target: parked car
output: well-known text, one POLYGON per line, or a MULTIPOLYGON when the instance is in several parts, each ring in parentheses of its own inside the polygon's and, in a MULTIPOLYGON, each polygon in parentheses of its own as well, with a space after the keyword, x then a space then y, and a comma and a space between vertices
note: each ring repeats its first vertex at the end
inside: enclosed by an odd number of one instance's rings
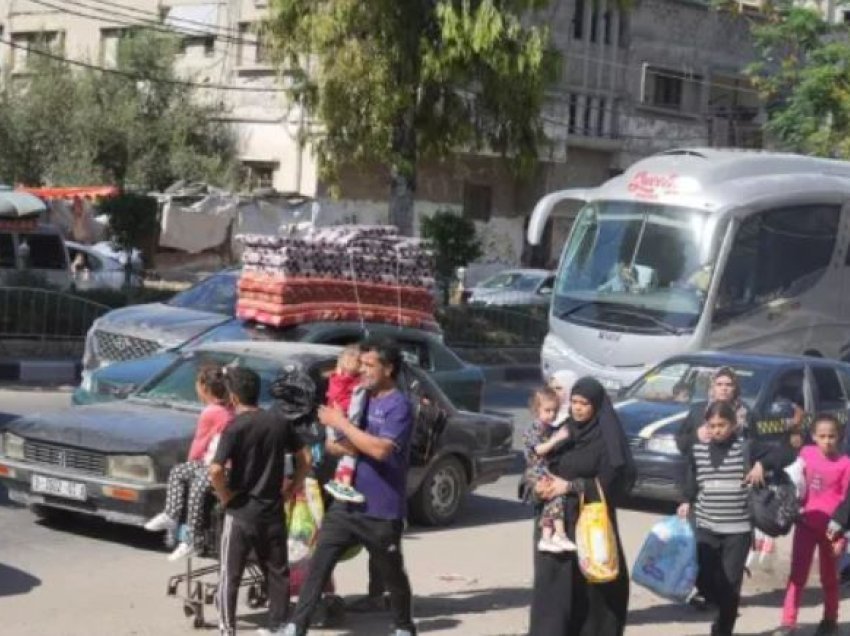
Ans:
MULTIPOLYGON (((24 276, 30 275, 64 291, 72 288, 72 277, 67 249, 60 230, 53 225, 39 224, 36 228, 24 230, 0 229, 0 285, 13 284, 24 276)), ((0 192, 0 195, 7 196, 11 193, 0 192)))
POLYGON ((85 374, 80 386, 73 393, 72 402, 79 405, 123 399, 136 388, 171 364, 182 352, 203 345, 224 341, 284 341, 339 345, 346 345, 361 340, 365 334, 390 337, 399 344, 407 362, 425 370, 458 408, 474 411, 480 410, 485 378, 480 368, 463 361, 434 334, 420 330, 377 323, 333 322, 317 322, 286 328, 273 328, 233 319, 207 331, 184 345, 145 357, 116 363, 85 374))
MULTIPOLYGON (((261 405, 270 405, 269 386, 286 364, 300 366, 321 384, 334 367, 341 348, 314 344, 273 342, 232 342, 207 344, 180 355, 170 366, 124 401, 67 408, 55 412, 22 417, 1 425, 0 480, 7 488, 11 499, 44 512, 60 508, 98 516, 114 522, 137 525, 163 509, 167 475, 174 464, 185 460, 201 407, 195 392, 195 376, 203 363, 236 364, 256 370, 261 376, 261 405)), ((411 456, 420 459, 411 467, 408 484, 412 519, 435 526, 449 523, 455 518, 465 494, 480 485, 496 480, 514 467, 515 456, 512 450, 513 424, 508 420, 458 410, 424 372, 413 365, 403 366, 398 385, 409 394, 416 408, 418 427, 433 427, 428 448, 417 448, 411 456)))
POLYGON ((751 354, 705 352, 669 358, 642 376, 623 392, 616 408, 634 454, 638 475, 633 495, 674 501, 680 497, 685 466, 684 459, 677 449, 674 436, 689 412, 691 403, 707 399, 707 393, 714 371, 727 365, 734 370, 740 382, 742 400, 752 409, 757 435, 763 439, 780 440, 787 419, 793 416, 793 405, 799 406, 809 415, 820 412, 831 412, 845 422, 850 412, 850 364, 819 358, 751 354))
POLYGON ((525 305, 549 305, 554 285, 554 273, 548 270, 534 269, 511 269, 499 273, 487 279, 467 292, 467 303, 496 306, 525 305))
MULTIPOLYGON (((86 245, 70 241, 66 241, 71 267, 74 288, 78 290, 105 289, 114 289, 119 290, 124 286, 125 278, 125 271, 124 264, 117 258, 94 246, 86 245)), ((131 273, 130 284, 134 286, 141 286, 142 278, 138 270, 131 273)))
POLYGON ((115 362, 136 359, 182 345, 209 330, 232 319, 235 313, 239 269, 227 269, 208 277, 186 290, 177 294, 165 303, 151 303, 127 306, 110 311, 95 321, 87 334, 83 358, 83 372, 87 373, 115 362))

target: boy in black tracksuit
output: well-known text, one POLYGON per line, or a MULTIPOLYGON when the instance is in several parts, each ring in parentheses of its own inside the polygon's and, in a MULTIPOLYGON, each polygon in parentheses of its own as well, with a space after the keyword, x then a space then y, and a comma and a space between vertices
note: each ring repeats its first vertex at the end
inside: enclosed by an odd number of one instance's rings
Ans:
POLYGON ((286 623, 290 593, 286 529, 284 524, 283 501, 295 488, 300 487, 310 465, 309 451, 304 448, 292 422, 257 407, 261 379, 249 368, 227 368, 226 378, 237 416, 222 435, 210 471, 211 481, 218 497, 225 509, 225 518, 221 537, 219 595, 220 631, 223 636, 235 635, 236 629, 236 606, 239 587, 249 554, 253 550, 267 579, 269 606, 269 628, 273 633, 286 623), (295 453, 295 474, 291 482, 284 486, 286 453, 295 453), (225 465, 229 465, 229 475, 225 474, 225 465))
POLYGON ((704 593, 708 601, 717 606, 718 613, 711 630, 712 636, 731 636, 736 622, 746 558, 751 547, 753 527, 749 510, 748 484, 763 483, 765 470, 779 469, 793 461, 794 453, 786 446, 767 446, 754 441, 746 442, 736 434, 737 422, 734 409, 727 402, 712 402, 705 411, 705 422, 712 441, 694 443, 686 454, 687 468, 684 493, 686 501, 680 505, 678 515, 688 517, 693 506, 696 530, 698 565, 704 593))

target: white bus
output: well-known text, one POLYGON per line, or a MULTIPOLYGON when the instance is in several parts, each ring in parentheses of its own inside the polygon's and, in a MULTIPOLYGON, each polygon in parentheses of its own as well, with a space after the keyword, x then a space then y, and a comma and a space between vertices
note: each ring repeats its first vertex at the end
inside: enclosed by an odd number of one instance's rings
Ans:
POLYGON ((541 353, 543 375, 564 368, 595 376, 612 392, 627 384, 662 359, 675 354, 704 349, 803 354, 850 360, 850 163, 789 154, 711 149, 688 149, 665 152, 637 162, 629 170, 594 189, 572 189, 549 194, 537 203, 528 228, 528 242, 537 245, 554 206, 565 199, 583 202, 561 255, 550 311, 549 328, 541 353))

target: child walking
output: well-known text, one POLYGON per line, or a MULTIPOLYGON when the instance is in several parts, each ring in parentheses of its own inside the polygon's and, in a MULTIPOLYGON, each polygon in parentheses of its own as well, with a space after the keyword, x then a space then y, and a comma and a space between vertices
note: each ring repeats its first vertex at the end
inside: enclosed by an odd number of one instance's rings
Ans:
POLYGON ((748 506, 748 484, 763 484, 765 469, 778 469, 794 460, 793 455, 783 448, 773 448, 754 441, 745 442, 740 435, 736 410, 729 402, 715 401, 707 407, 704 418, 705 435, 710 441, 696 441, 686 454, 687 469, 684 492, 686 501, 679 506, 678 515, 687 519, 693 505, 696 528, 698 566, 702 574, 702 591, 707 601, 719 608, 711 629, 711 636, 731 636, 736 622, 746 559, 751 545, 753 528, 748 506), (749 470, 747 455, 753 466, 749 470))
POLYGON ((217 366, 204 366, 199 370, 196 380, 196 392, 204 407, 199 417, 194 437, 189 450, 188 461, 174 466, 170 472, 167 486, 165 510, 148 521, 144 526, 148 531, 176 530, 185 510, 186 534, 184 539, 168 557, 171 562, 194 554, 202 549, 204 500, 211 487, 208 472, 208 465, 214 453, 214 447, 221 433, 233 419, 234 413, 230 405, 223 369, 217 366))
MULTIPOLYGON (((342 410, 353 423, 359 424, 362 415, 365 393, 360 388, 360 349, 356 344, 345 348, 339 356, 336 369, 329 379, 329 384, 326 396, 328 406, 342 410)), ((339 459, 333 479, 323 487, 336 499, 356 503, 364 503, 365 497, 352 486, 356 467, 356 456, 347 454, 339 459)), ((338 441, 336 429, 327 428, 331 441, 338 441)))
POLYGON ((830 636, 837 633, 839 599, 837 559, 846 547, 842 532, 829 531, 830 520, 846 497, 850 483, 850 459, 840 451, 842 427, 834 416, 821 414, 817 417, 812 428, 813 443, 800 449, 799 460, 802 464, 806 487, 802 512, 794 531, 791 569, 784 602, 781 627, 774 631, 774 636, 787 636, 795 633, 801 597, 808 578, 816 547, 819 553, 820 577, 824 600, 823 617, 814 636, 830 636))
MULTIPOLYGON (((525 457, 527 465, 525 479, 532 488, 534 483, 548 474, 547 459, 555 449, 569 438, 566 422, 557 420, 560 405, 557 394, 552 388, 546 386, 536 390, 531 398, 530 407, 534 420, 524 436, 525 457)), ((577 550, 575 544, 567 537, 565 527, 565 497, 559 496, 543 502, 539 523, 541 531, 541 537, 537 545, 538 551, 557 553, 577 550)))

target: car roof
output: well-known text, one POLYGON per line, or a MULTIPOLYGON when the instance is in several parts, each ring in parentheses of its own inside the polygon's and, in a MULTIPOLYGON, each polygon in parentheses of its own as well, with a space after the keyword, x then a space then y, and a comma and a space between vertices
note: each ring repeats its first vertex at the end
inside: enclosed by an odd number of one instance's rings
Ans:
POLYGON ((507 274, 535 275, 544 276, 554 275, 554 272, 549 270, 536 268, 512 268, 499 271, 486 279, 484 280, 488 280, 507 274))
POLYGON ((669 363, 675 361, 700 361, 727 364, 760 364, 766 366, 782 366, 794 364, 818 364, 830 366, 842 367, 850 369, 850 365, 840 361, 824 358, 786 354, 751 353, 728 351, 704 351, 674 356, 665 360, 664 363, 669 363))
POLYGON ((298 342, 242 341, 231 342, 225 341, 198 346, 193 352, 222 352, 283 361, 284 358, 325 358, 336 357, 342 351, 342 347, 298 342))

